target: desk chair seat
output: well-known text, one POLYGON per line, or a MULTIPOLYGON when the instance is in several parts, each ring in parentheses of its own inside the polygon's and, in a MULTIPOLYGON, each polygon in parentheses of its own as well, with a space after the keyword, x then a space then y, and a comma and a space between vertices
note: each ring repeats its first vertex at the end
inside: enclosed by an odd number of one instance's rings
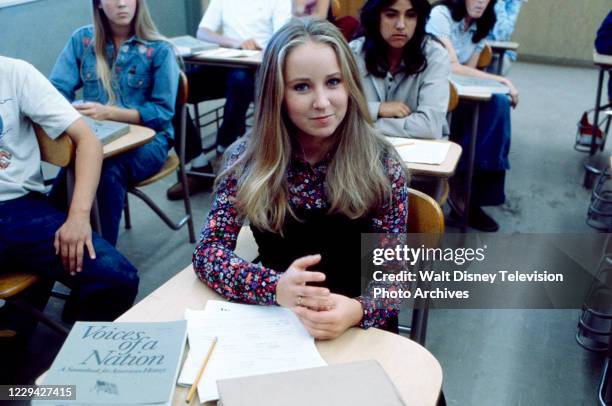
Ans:
MULTIPOLYGON (((195 243, 195 234, 193 222, 193 218, 188 190, 185 166, 185 138, 187 114, 186 109, 186 105, 188 98, 188 84, 186 75, 181 71, 175 111, 180 117, 178 128, 175 131, 179 138, 177 145, 179 145, 177 153, 169 153, 166 161, 161 169, 154 175, 134 185, 130 185, 128 189, 128 194, 132 194, 138 197, 152 209, 168 227, 176 231, 186 225, 188 230, 190 243, 195 243), (184 189, 188 193, 183 193, 183 198, 185 210, 185 215, 178 222, 174 222, 152 199, 139 188, 156 182, 174 173, 178 170, 179 181, 184 189)), ((124 209, 126 230, 131 228, 131 221, 128 197, 126 196, 124 209)))

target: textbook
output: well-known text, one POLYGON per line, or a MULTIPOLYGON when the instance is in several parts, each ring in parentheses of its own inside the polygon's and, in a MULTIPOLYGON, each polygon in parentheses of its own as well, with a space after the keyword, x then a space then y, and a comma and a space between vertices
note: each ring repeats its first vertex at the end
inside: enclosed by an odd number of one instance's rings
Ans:
POLYGON ((392 406, 400 406, 405 405, 396 388, 378 362, 374 360, 362 361, 294 371, 223 380, 218 380, 218 390, 220 398, 218 406, 240 406, 247 405, 284 406, 288 405, 295 406, 335 406, 340 405, 363 406, 379 405, 392 406))
POLYGON ((48 401, 34 401, 32 405, 166 405, 171 403, 186 339, 186 321, 141 323, 87 322, 76 322, 73 327, 43 381, 43 385, 75 385, 76 400, 48 401))
POLYGON ((186 36, 181 36, 170 38, 170 40, 177 50, 180 56, 189 56, 206 50, 218 48, 219 46, 216 44, 202 41, 189 35, 184 35, 186 36))
POLYGON ((102 144, 105 145, 130 132, 130 128, 129 124, 106 120, 102 121, 89 118, 91 117, 83 116, 83 120, 88 124, 102 144))
POLYGON ((455 85, 459 94, 466 93, 481 93, 504 94, 509 94, 510 90, 508 87, 494 80, 490 79, 466 76, 461 75, 451 74, 450 78, 451 82, 455 85))

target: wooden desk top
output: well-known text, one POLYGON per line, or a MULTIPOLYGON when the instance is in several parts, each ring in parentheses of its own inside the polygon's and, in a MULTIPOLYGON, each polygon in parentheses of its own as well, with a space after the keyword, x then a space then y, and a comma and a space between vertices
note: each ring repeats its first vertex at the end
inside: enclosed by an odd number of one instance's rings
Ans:
POLYGON ((519 45, 518 43, 510 41, 489 41, 488 39, 487 43, 492 47, 493 51, 500 50, 511 50, 513 51, 518 49, 519 45))
POLYGON ((608 55, 600 54, 595 51, 593 53, 593 58, 594 64, 606 67, 612 67, 612 55, 608 55))
POLYGON ((444 140, 431 140, 411 139, 410 142, 419 143, 430 143, 434 142, 441 143, 449 143, 450 145, 448 153, 444 162, 438 165, 404 162, 412 174, 444 178, 448 178, 454 175, 455 170, 462 153, 462 149, 461 146, 453 142, 444 140))
MULTIPOLYGON (((238 56, 234 57, 222 56, 219 55, 220 50, 224 50, 224 48, 218 48, 209 50, 184 58, 185 63, 197 64, 198 65, 218 66, 234 68, 235 67, 241 68, 248 67, 257 68, 262 63, 263 53, 261 51, 254 55, 246 56, 238 56)), ((233 50, 227 50, 239 52, 240 50, 233 50)))
POLYGON ((155 135, 155 131, 147 127, 130 124, 130 132, 114 140, 103 147, 104 159, 109 158, 130 150, 134 149, 151 141, 155 135))
MULTIPOLYGON (((317 341, 316 345, 324 359, 331 364, 370 359, 377 359, 396 386, 405 403, 409 405, 435 405, 441 389, 442 381, 442 370, 440 365, 431 353, 418 344, 406 338, 377 329, 372 328, 367 330, 352 328, 340 337, 331 341, 317 341)), ((120 317, 116 321, 135 322, 169 321, 183 319, 185 308, 203 309, 207 300, 222 298, 198 280, 191 266, 183 270, 120 317)), ((173 400, 173 405, 184 405, 188 388, 177 387, 173 400)))

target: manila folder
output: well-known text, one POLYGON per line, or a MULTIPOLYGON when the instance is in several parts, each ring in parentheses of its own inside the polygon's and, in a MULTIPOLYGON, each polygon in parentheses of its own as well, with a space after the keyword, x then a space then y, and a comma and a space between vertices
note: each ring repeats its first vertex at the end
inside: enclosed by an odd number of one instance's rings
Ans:
POLYGON ((222 380, 217 381, 220 400, 219 405, 226 406, 260 405, 271 406, 313 406, 336 406, 340 405, 363 406, 381 405, 390 406, 404 406, 396 388, 378 362, 374 360, 363 361, 312 368, 281 373, 268 374, 222 380))

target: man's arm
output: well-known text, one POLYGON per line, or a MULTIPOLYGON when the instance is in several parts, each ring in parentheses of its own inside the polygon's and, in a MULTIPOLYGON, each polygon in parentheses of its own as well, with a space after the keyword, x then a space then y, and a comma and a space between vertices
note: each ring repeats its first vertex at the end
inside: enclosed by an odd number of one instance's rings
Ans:
POLYGON ((197 33, 197 38, 203 41, 215 43, 222 47, 231 48, 241 48, 242 41, 238 39, 229 38, 217 33, 211 29, 203 27, 199 27, 197 33))
POLYGON ((61 255, 64 268, 72 274, 82 271, 84 248, 87 247, 90 258, 95 259, 95 252, 92 241, 92 232, 90 222, 90 214, 99 180, 103 156, 101 144, 86 123, 82 119, 78 119, 67 128, 66 132, 76 146, 75 172, 76 178, 73 196, 70 205, 66 222, 57 230, 54 243, 56 254, 61 255))

